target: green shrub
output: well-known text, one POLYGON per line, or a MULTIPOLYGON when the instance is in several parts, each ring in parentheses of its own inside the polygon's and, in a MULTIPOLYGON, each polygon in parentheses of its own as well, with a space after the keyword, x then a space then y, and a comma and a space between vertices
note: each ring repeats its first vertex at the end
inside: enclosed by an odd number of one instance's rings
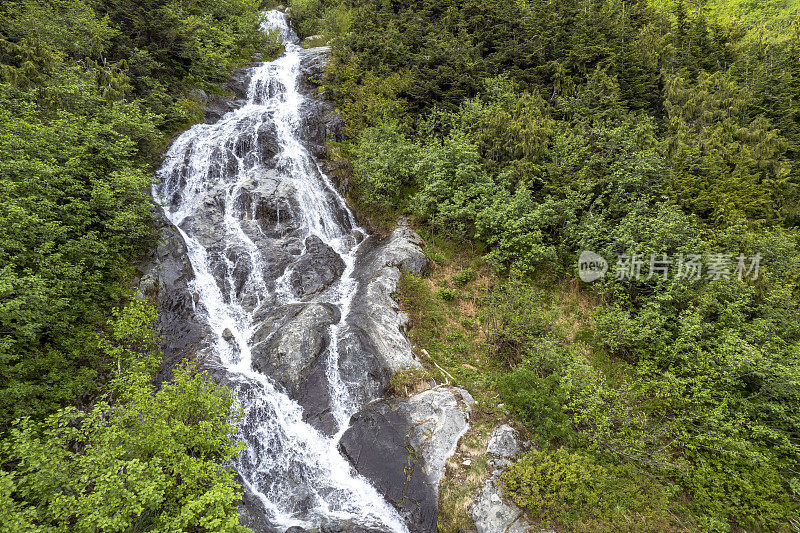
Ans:
POLYGON ((527 510, 534 519, 563 524, 570 530, 618 532, 616 531, 663 531, 670 529, 666 503, 671 495, 670 489, 640 475, 633 467, 601 462, 592 455, 560 448, 549 452, 531 452, 509 468, 501 477, 505 495, 514 502, 527 510))
POLYGON ((455 300, 458 295, 458 290, 446 287, 443 287, 437 290, 437 296, 446 302, 450 302, 455 300))
POLYGON ((363 130, 353 151, 356 157, 353 167, 355 184, 362 204, 369 208, 378 210, 397 206, 401 201, 404 188, 413 182, 412 166, 418 147, 406 137, 398 123, 394 122, 383 123, 363 130))
POLYGON ((452 279, 455 284, 459 286, 463 286, 475 279, 476 275, 474 270, 471 268, 466 268, 454 275, 452 279))
POLYGON ((232 439, 238 417, 230 391, 216 385, 190 361, 176 366, 173 379, 157 389, 153 384, 153 373, 161 366, 160 337, 153 329, 155 309, 134 300, 107 324, 108 335, 99 345, 116 370, 108 395, 85 412, 73 407, 64 408, 38 422, 26 417, 15 420, 0 448, 0 485, 3 489, 0 528, 4 531, 127 531, 137 530, 231 532, 245 531, 238 521, 237 505, 242 493, 228 465, 242 449, 232 439))
POLYGON ((535 372, 525 368, 520 368, 502 376, 498 382, 498 390, 502 399, 509 407, 514 415, 524 422, 541 437, 543 445, 552 442, 568 442, 575 438, 571 420, 564 409, 568 402, 568 391, 562 386, 559 375, 553 373, 542 378, 535 372))

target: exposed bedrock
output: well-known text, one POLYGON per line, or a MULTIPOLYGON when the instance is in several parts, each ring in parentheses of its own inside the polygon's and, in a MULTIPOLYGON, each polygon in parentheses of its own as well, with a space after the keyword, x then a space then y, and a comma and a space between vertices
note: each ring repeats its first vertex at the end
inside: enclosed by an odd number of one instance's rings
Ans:
POLYGON ((505 499, 498 478, 509 463, 522 449, 517 432, 508 425, 503 425, 495 429, 487 446, 486 452, 491 464, 495 469, 490 478, 486 480, 478 496, 474 502, 471 514, 476 527, 477 533, 495 533, 499 532, 514 533, 526 533, 531 526, 520 509, 512 502, 505 499))
POLYGON ((371 481, 386 499, 398 509, 412 533, 429 533, 437 530, 437 515, 438 485, 444 473, 445 461, 454 453, 459 439, 466 432, 473 399, 465 390, 457 388, 437 388, 403 399, 378 400, 369 404, 351 419, 351 424, 340 440, 340 449, 359 473, 371 481))
POLYGON ((255 334, 253 340, 252 355, 254 368, 267 375, 285 387, 289 395, 303 407, 305 420, 325 433, 333 433, 336 429, 336 423, 330 412, 330 403, 325 360, 330 340, 330 326, 340 321, 340 312, 334 305, 313 303, 305 305, 288 305, 281 308, 266 320, 255 334))
POLYGON ((162 380, 170 377, 172 369, 176 363, 189 354, 195 353, 201 348, 210 332, 205 324, 199 320, 195 312, 196 298, 188 286, 195 277, 186 253, 185 243, 176 229, 158 217, 156 219, 161 225, 159 242, 139 268, 142 274, 137 280, 138 296, 154 302, 159 312, 159 320, 158 325, 163 336, 162 346, 165 357, 164 369, 159 373, 158 379, 162 380))
POLYGON ((305 253, 296 264, 290 276, 290 283, 294 292, 298 297, 307 298, 323 291, 335 282, 343 273, 345 264, 341 257, 329 246, 316 236, 312 235, 305 240, 305 253))

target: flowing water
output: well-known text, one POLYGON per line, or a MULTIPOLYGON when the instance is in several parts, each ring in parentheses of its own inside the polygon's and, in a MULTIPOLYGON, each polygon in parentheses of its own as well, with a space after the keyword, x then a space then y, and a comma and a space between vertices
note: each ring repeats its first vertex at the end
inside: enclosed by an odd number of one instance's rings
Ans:
MULTIPOLYGON (((243 414, 238 437, 247 445, 235 465, 248 490, 262 503, 265 519, 283 530, 291 526, 314 527, 327 520, 351 521, 381 530, 401 532, 408 531, 399 515, 366 480, 356 474, 338 451, 338 441, 353 413, 360 407, 339 371, 338 340, 358 284, 353 275, 356 254, 363 230, 300 139, 304 95, 297 89, 301 65, 305 53, 282 12, 267 12, 263 29, 278 29, 283 36, 286 52, 274 61, 261 63, 251 69, 247 102, 215 123, 196 125, 175 140, 168 152, 153 194, 163 202, 165 215, 183 236, 195 277, 190 286, 196 294, 196 311, 213 333, 209 341, 214 357, 221 363, 243 414), (342 318, 330 328, 325 363, 330 409, 338 429, 328 436, 303 421, 303 408, 286 394, 284 388, 270 377, 254 370, 252 348, 266 311, 302 301, 291 286, 292 263, 274 261, 273 251, 263 243, 279 243, 287 231, 302 244, 307 236, 316 236, 342 259, 344 267, 340 277, 313 300, 337 306, 342 318), (269 228, 255 223, 253 193, 269 181, 273 195, 289 189, 292 202, 276 201, 276 212, 269 228), (267 131, 279 149, 273 154, 264 154, 263 132, 267 131)), ((301 257, 307 252, 304 247, 293 252, 301 257)))

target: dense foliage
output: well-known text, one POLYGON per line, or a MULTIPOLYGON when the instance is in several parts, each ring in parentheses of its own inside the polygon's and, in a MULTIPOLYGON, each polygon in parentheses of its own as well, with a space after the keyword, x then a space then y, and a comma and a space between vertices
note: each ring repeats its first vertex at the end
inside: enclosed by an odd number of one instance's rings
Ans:
MULTIPOLYGON (((721 17, 722 9, 677 0, 668 4, 611 0, 490 2, 301 0, 291 3, 301 32, 322 33, 333 40, 334 58, 325 86, 343 111, 349 139, 339 150, 353 163, 347 176, 352 200, 374 215, 376 224, 405 212, 434 234, 474 242, 507 281, 490 293, 490 348, 500 367, 495 386, 517 417, 538 435, 541 452, 526 456, 506 477, 511 497, 538 516, 580 531, 623 530, 622 523, 640 523, 640 530, 662 531, 680 515, 680 527, 710 531, 786 529, 797 523, 800 493, 800 363, 798 225, 800 214, 800 19, 789 3, 776 10, 778 37, 747 24, 754 16, 721 17), (576 277, 575 261, 582 250, 592 250, 611 262, 610 275, 580 289, 600 302, 577 346, 556 336, 538 314, 537 288, 576 277), (705 265, 724 264, 720 271, 705 270, 695 279, 649 275, 650 256, 699 257, 705 265), (643 277, 617 280, 616 258, 622 254, 643 254, 643 277), (597 510, 613 507, 610 500, 595 501, 587 485, 621 496, 618 510, 598 519, 597 510), (759 275, 738 277, 738 256, 760 258, 759 275), (640 500, 626 495, 632 483, 646 493, 640 500)), ((448 286, 438 292, 444 302, 458 297, 448 286)))
POLYGON ((236 504, 242 495, 231 471, 221 465, 241 451, 231 440, 236 417, 231 418, 232 399, 229 392, 219 388, 187 363, 176 369, 175 378, 156 391, 151 381, 153 371, 160 366, 159 338, 150 327, 156 315, 152 309, 135 300, 108 324, 109 335, 99 348, 117 366, 110 393, 85 412, 69 406, 38 422, 26 417, 16 420, 0 449, 2 499, 0 527, 4 531, 240 531, 236 504))
POLYGON ((174 130, 198 119, 200 104, 191 89, 199 86, 210 91, 227 78, 231 69, 257 51, 275 46, 259 29, 258 0, 200 2, 26 0, 3 2, 0 13, 0 224, 4 230, 0 245, 0 424, 5 428, 14 416, 42 416, 79 397, 87 402, 109 376, 110 363, 96 346, 109 309, 127 298, 132 261, 152 244, 148 192, 153 176, 151 163, 174 130))
POLYGON ((2 531, 230 531, 240 529, 237 516, 238 485, 223 464, 239 451, 232 443, 231 398, 188 366, 178 369, 174 380, 156 391, 150 381, 161 362, 152 310, 135 301, 114 316, 112 310, 128 303, 134 265, 155 240, 149 191, 157 158, 172 133, 200 119, 202 91, 219 93, 231 70, 259 52, 269 55, 278 51, 277 37, 260 31, 260 0, 185 1, 126 0, 8 0, 0 4, 0 266, 0 524, 2 531))

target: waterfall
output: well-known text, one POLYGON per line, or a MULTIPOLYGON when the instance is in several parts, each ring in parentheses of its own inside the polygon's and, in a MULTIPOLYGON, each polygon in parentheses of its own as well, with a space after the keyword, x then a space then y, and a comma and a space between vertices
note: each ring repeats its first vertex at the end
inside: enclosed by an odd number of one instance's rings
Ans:
MULTIPOLYGON (((194 275, 195 311, 212 331, 208 350, 221 366, 243 415, 237 437, 247 445, 234 465, 249 492, 262 502, 265 520, 283 530, 291 526, 316 527, 328 520, 349 521, 382 531, 407 532, 401 517, 365 479, 356 474, 338 450, 338 442, 351 416, 362 406, 353 391, 358 385, 340 374, 340 345, 347 334, 345 324, 358 284, 353 275, 356 255, 365 233, 301 140, 305 97, 297 86, 305 50, 301 47, 284 14, 275 10, 266 13, 263 28, 280 30, 286 50, 278 59, 251 67, 247 101, 212 124, 197 124, 175 139, 167 153, 153 195, 163 203, 165 216, 183 236, 194 275), (324 432, 304 419, 304 408, 288 394, 280 380, 287 374, 273 375, 254 369, 259 351, 274 337, 276 320, 299 309, 329 312, 323 353, 324 381, 334 431, 324 432), (312 253, 327 253, 333 266, 324 272, 335 280, 308 293, 297 288, 308 268, 320 268, 320 263, 312 253)), ((282 361, 286 368, 293 368, 293 361, 282 361)))

